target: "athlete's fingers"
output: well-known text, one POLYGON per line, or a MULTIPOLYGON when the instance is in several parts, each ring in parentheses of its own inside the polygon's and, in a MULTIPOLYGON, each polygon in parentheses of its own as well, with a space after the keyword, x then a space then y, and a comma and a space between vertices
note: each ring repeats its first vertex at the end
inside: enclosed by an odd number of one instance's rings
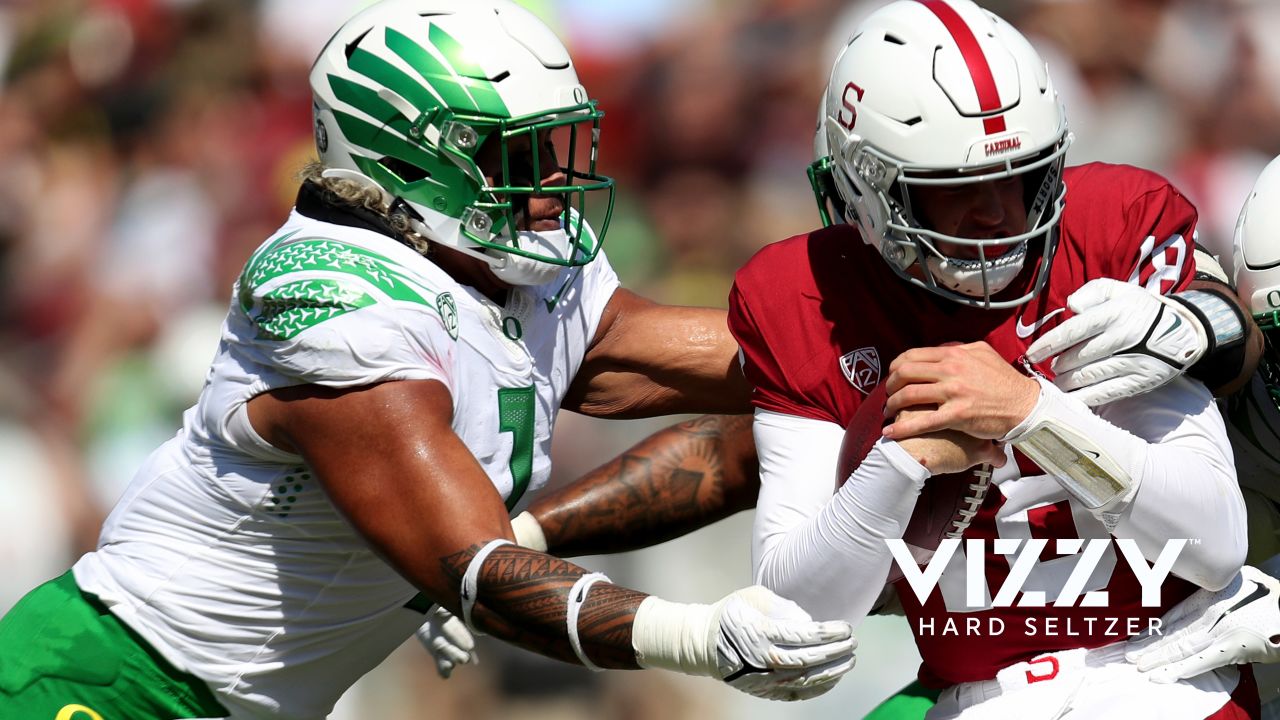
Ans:
POLYGON ((885 417, 895 418, 904 410, 923 406, 934 408, 944 403, 948 397, 943 385, 935 383, 909 385, 902 389, 889 395, 886 401, 884 412, 885 417))
POLYGON ((954 413, 944 406, 934 410, 914 413, 907 417, 897 420, 884 428, 882 432, 883 436, 891 440, 900 440, 913 437, 948 428, 954 419, 954 413))
POLYGON ((932 347, 916 348, 905 351, 892 361, 889 367, 890 375, 904 364, 911 363, 934 363, 939 362, 948 356, 949 347, 932 347))
POLYGON ((899 365, 897 369, 891 371, 885 382, 886 392, 891 395, 912 384, 928 383, 937 382, 945 375, 942 363, 911 361, 899 365))

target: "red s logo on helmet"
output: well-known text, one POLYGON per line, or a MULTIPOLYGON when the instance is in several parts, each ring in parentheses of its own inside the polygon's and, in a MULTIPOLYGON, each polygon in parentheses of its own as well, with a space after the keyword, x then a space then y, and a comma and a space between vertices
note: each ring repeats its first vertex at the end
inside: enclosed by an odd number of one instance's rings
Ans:
POLYGON ((842 96, 843 109, 837 115, 837 120, 841 126, 848 130, 852 131, 857 119, 857 109, 852 103, 849 96, 851 91, 856 92, 857 97, 857 101, 861 102, 865 91, 852 82, 849 82, 844 89, 842 96), (848 113, 848 117, 846 121, 846 110, 848 113))

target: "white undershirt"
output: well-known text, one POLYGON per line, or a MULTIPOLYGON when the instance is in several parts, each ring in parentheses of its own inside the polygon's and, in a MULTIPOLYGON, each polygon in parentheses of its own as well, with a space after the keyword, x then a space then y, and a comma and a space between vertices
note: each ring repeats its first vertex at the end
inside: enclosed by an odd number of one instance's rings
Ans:
POLYGON ((893 441, 879 440, 841 489, 836 492, 836 466, 844 430, 833 423, 760 410, 756 411, 754 427, 762 483, 753 532, 753 565, 755 581, 800 604, 817 619, 844 619, 857 624, 871 610, 883 587, 891 557, 884 539, 901 537, 929 472, 893 441))

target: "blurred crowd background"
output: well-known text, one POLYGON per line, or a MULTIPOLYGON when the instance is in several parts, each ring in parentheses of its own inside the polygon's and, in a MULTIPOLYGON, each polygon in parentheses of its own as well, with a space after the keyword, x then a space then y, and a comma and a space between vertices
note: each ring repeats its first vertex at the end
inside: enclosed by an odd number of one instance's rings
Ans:
MULTIPOLYGON (((368 3, 357 0, 8 0, 0 4, 0 570, 0 612, 94 545, 100 521, 147 452, 174 432, 202 383, 234 277, 250 251, 284 220, 296 190, 295 174, 313 150, 307 71, 319 48, 342 20, 368 3)), ((766 243, 811 229, 819 222, 803 170, 811 158, 816 108, 831 62, 858 20, 881 2, 854 0, 529 0, 569 45, 584 84, 606 111, 601 165, 619 181, 619 206, 605 248, 627 286, 666 302, 723 306, 734 269, 766 243)), ((979 0, 1028 33, 1048 61, 1077 138, 1068 162, 1105 161, 1137 164, 1169 175, 1201 208, 1201 239, 1219 247, 1229 241, 1238 208, 1260 169, 1280 148, 1280 5, 1267 0, 979 0)), ((914 676, 917 659, 903 621, 876 617, 862 629, 859 666, 833 694, 799 707, 758 702, 709 683, 655 673, 590 673, 482 642, 482 664, 441 683, 416 643, 408 644, 345 699, 334 718, 854 718, 914 676)), ((680 600, 709 601, 749 581, 749 517, 741 516, 655 550, 584 562, 634 586, 680 600)), ((594 467, 663 423, 599 423, 562 417, 556 447, 559 483, 594 467)))

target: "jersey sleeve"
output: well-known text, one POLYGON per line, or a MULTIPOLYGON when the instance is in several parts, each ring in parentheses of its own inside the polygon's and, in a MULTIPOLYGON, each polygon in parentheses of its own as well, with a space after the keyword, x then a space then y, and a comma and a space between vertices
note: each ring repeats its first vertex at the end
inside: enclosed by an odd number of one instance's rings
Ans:
POLYGON ((1194 278, 1195 268, 1193 253, 1196 235, 1197 211, 1187 198, 1170 184, 1157 176, 1150 175, 1159 182, 1135 198, 1125 210, 1126 225, 1123 237, 1127 239, 1142 239, 1138 246, 1120 254, 1118 259, 1124 264, 1117 268, 1116 276, 1142 286, 1153 292, 1164 294, 1185 290, 1194 278))
MULTIPOLYGON (((270 265, 269 272, 254 272, 253 262, 238 283, 232 326, 246 352, 256 361, 299 383, 345 388, 396 380, 439 380, 453 391, 459 316, 455 298, 448 292, 437 292, 400 265, 384 261, 334 262, 327 268, 310 256, 319 254, 313 249, 310 255, 296 254, 270 265)), ((354 250, 329 244, 321 260, 336 257, 341 261, 357 256, 354 250)))
POLYGON ((796 355, 805 351, 801 338, 796 337, 795 324, 788 326, 790 314, 784 305, 773 303, 759 303, 760 298, 753 293, 750 271, 754 265, 749 265, 739 273, 730 292, 728 319, 729 328, 739 345, 739 359, 745 376, 753 387, 752 402, 757 409, 842 424, 838 418, 815 403, 806 401, 802 383, 791 372, 804 364, 796 361, 796 355), (783 354, 788 356, 784 367, 783 354))
POLYGON ((455 343, 437 314, 419 308, 374 304, 333 318, 310 327, 288 340, 271 343, 269 355, 278 370, 305 383, 342 388, 399 380, 439 380, 453 393, 455 343))
POLYGON ((594 338, 605 309, 616 290, 620 287, 620 280, 602 249, 596 259, 587 265, 577 274, 571 285, 575 292, 580 293, 584 316, 589 324, 587 335, 588 341, 594 338))

